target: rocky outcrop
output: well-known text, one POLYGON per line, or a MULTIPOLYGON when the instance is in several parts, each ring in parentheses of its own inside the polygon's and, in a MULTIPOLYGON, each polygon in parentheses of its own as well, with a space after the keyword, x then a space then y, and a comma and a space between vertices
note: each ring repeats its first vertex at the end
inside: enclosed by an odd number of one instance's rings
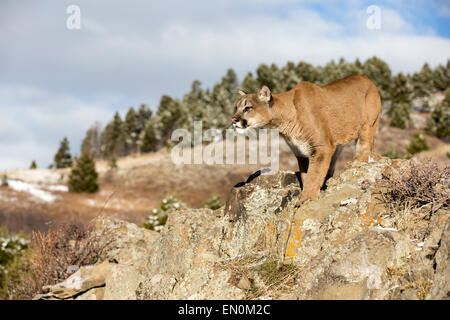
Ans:
POLYGON ((46 288, 48 292, 37 298, 82 299, 348 299, 446 299, 450 295, 449 238, 450 225, 448 207, 442 206, 425 220, 428 231, 419 240, 413 226, 399 228, 394 217, 379 196, 383 187, 378 183, 387 173, 408 163, 383 159, 377 162, 366 163, 355 162, 338 177, 329 180, 327 189, 321 192, 318 201, 309 201, 299 208, 293 207, 300 192, 298 179, 294 173, 281 171, 275 174, 255 174, 232 189, 224 208, 214 211, 207 209, 180 210, 171 214, 161 233, 143 229, 133 224, 103 216, 93 221, 99 233, 112 235, 103 239, 108 242, 101 261, 94 267, 83 267, 62 283, 46 288))

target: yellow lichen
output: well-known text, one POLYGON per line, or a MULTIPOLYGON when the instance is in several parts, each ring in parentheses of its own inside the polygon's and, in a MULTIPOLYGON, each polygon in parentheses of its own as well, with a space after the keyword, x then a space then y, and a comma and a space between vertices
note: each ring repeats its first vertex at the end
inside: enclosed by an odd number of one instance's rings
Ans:
POLYGON ((285 256, 291 258, 295 257, 295 249, 301 245, 301 239, 304 233, 301 231, 302 221, 296 220, 295 219, 292 223, 291 228, 290 237, 287 244, 285 256))

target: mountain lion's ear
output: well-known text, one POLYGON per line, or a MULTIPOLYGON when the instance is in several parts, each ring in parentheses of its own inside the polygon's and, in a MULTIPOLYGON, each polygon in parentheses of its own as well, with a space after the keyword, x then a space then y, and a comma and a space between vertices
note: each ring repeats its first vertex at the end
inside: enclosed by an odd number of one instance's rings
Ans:
POLYGON ((263 102, 269 102, 271 99, 272 98, 270 89, 266 86, 262 86, 258 93, 258 99, 263 102))
POLYGON ((238 89, 238 93, 242 96, 246 95, 247 93, 240 89, 238 89))

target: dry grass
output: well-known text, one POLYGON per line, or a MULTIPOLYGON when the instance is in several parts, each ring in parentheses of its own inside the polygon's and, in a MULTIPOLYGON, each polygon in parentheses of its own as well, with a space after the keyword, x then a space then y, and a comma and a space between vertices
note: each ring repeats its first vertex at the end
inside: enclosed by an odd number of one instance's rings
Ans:
POLYGON ((252 289, 248 297, 249 299, 253 299, 262 296, 268 296, 272 297, 277 296, 281 293, 289 292, 292 287, 295 283, 296 278, 299 272, 297 268, 294 264, 279 265, 278 261, 274 260, 269 260, 256 268, 256 271, 259 275, 262 280, 263 284, 258 287, 252 288, 252 289))
POLYGON ((279 263, 274 257, 254 256, 247 256, 222 262, 218 267, 229 271, 232 275, 229 282, 237 287, 241 277, 246 277, 250 280, 251 286, 247 289, 242 289, 246 292, 245 299, 249 300, 256 299, 263 296, 277 298, 283 293, 289 292, 294 284, 299 272, 297 268, 294 264, 288 264, 284 265, 279 263))
POLYGON ((391 283, 395 285, 392 289, 392 293, 390 299, 399 299, 400 295, 399 294, 407 290, 412 290, 415 294, 417 298, 421 300, 425 300, 427 296, 430 292, 432 287, 433 282, 428 276, 422 275, 417 275, 409 268, 403 267, 389 267, 386 269, 386 273, 391 283))
POLYGON ((11 283, 10 288, 11 294, 17 299, 29 299, 41 292, 43 287, 48 285, 52 285, 64 280, 71 274, 70 266, 81 266, 95 264, 99 259, 102 252, 108 244, 108 241, 103 238, 107 235, 96 235, 91 227, 87 227, 83 225, 69 224, 51 228, 46 232, 37 231, 32 233, 32 242, 30 247, 32 254, 29 263, 29 271, 22 276, 19 283, 11 283))

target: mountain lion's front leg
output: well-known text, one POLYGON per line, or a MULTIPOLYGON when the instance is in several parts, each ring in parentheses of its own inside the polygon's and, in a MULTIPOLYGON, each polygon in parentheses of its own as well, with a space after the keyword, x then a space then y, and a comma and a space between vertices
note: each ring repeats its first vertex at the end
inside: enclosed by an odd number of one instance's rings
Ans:
POLYGON ((308 170, 305 176, 303 183, 303 190, 301 194, 300 200, 298 201, 296 206, 299 206, 309 199, 318 199, 319 193, 324 180, 329 168, 334 149, 335 148, 324 148, 316 149, 316 151, 312 157, 310 157, 309 162, 308 170))

